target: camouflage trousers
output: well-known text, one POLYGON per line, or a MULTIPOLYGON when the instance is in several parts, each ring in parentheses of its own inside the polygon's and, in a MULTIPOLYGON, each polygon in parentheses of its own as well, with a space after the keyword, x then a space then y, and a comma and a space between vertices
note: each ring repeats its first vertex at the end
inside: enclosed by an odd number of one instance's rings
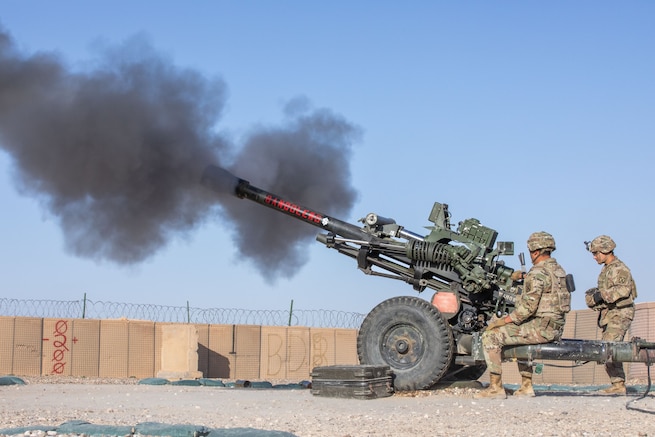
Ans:
MULTIPOLYGON (((602 341, 623 341, 634 317, 635 307, 633 306, 617 309, 603 309, 600 316, 600 324, 603 331, 602 336, 602 341)), ((625 381, 625 374, 622 362, 607 361, 605 364, 605 369, 612 383, 617 382, 625 381)))
MULTIPOLYGON (((502 374, 502 346, 547 343, 557 340, 561 337, 564 321, 558 321, 546 318, 534 318, 518 325, 512 323, 490 330, 488 329, 483 332, 481 338, 485 359, 489 373, 502 374)), ((532 377, 532 366, 518 361, 519 372, 523 376, 532 377)))

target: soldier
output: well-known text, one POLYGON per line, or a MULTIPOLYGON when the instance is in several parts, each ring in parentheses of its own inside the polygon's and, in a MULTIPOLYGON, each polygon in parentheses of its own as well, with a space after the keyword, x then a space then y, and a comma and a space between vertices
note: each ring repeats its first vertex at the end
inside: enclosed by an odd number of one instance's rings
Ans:
MULTIPOLYGON (((629 268, 614 255, 615 243, 608 235, 601 235, 590 242, 585 242, 588 251, 590 251, 598 264, 603 264, 598 280, 598 287, 586 290, 585 301, 590 308, 599 312, 598 325, 602 330, 602 341, 622 341, 633 320, 635 311, 634 302, 637 296, 637 289, 629 268)), ((600 391, 607 394, 626 394, 625 379, 625 373, 621 362, 607 361, 604 366, 612 384, 611 387, 600 391)))
MULTIPOLYGON (((518 298, 514 310, 504 317, 493 319, 482 334, 482 342, 485 358, 490 374, 490 384, 488 388, 476 394, 475 398, 496 398, 505 399, 506 395, 502 382, 502 349, 504 345, 537 344, 552 342, 561 338, 566 314, 570 309, 570 294, 566 286, 566 274, 564 270, 550 254, 556 249, 554 237, 546 232, 534 232, 526 241, 533 266, 524 278, 524 289, 518 298)), ((532 384, 532 366, 523 362, 517 362, 522 379, 521 385, 513 396, 535 396, 532 384)), ((521 280, 524 274, 518 270, 511 277, 515 280, 521 280)))

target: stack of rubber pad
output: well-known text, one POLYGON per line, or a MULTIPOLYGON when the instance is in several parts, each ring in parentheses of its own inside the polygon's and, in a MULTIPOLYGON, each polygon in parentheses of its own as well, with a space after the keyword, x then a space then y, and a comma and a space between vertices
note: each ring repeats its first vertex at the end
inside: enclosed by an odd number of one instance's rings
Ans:
POLYGON ((377 365, 339 365, 337 366, 329 366, 315 367, 311 373, 312 380, 311 391, 313 395, 328 397, 366 399, 373 399, 391 396, 393 392, 393 374, 389 366, 377 365))

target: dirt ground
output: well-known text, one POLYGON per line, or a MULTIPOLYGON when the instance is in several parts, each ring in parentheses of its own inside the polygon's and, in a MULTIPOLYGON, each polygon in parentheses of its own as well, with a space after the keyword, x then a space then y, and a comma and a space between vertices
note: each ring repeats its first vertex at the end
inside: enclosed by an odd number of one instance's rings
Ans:
POLYGON ((653 392, 641 399, 644 391, 629 390, 628 396, 604 396, 582 390, 553 391, 546 387, 537 387, 537 396, 533 398, 508 398, 504 400, 477 400, 473 398, 480 384, 409 393, 397 393, 389 397, 367 400, 316 396, 308 389, 272 389, 138 384, 133 380, 107 380, 23 378, 27 384, 0 386, 0 430, 32 426, 56 426, 71 420, 82 420, 97 425, 134 425, 145 422, 202 425, 214 431, 210 435, 224 435, 221 430, 238 429, 255 432, 259 435, 281 435, 302 437, 425 436, 655 436, 655 398, 653 392))

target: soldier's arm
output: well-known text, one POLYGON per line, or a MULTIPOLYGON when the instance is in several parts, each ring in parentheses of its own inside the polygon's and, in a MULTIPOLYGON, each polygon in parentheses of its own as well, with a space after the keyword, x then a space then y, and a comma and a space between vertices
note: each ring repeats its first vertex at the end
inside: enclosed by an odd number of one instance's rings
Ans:
POLYGON ((632 292, 632 280, 630 271, 626 268, 622 266, 609 266, 606 278, 607 280, 603 287, 599 288, 601 296, 606 303, 614 303, 622 299, 630 297, 632 292))
POLYGON ((523 292, 520 296, 515 306, 515 310, 510 315, 510 317, 515 324, 520 324, 535 314, 538 308, 544 288, 547 284, 545 282, 545 276, 529 272, 525 279, 525 286, 523 292))

